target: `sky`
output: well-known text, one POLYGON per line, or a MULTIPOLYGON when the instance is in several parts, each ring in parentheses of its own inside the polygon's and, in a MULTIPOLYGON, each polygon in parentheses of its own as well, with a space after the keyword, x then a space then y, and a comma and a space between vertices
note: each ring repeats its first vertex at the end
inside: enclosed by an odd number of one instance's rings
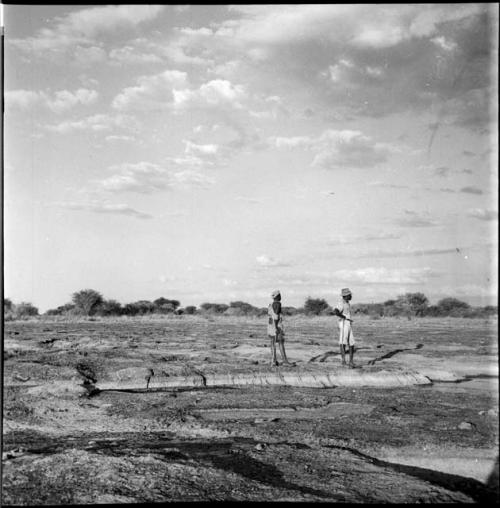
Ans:
POLYGON ((496 305, 498 294, 498 4, 462 3, 457 4, 129 5, 4 5, 4 295, 16 303, 29 301, 42 312, 70 302, 73 293, 88 287, 122 303, 166 297, 178 299, 183 306, 241 300, 264 307, 274 289, 281 289, 283 305, 302 306, 307 297, 322 298, 335 305, 342 288, 351 288, 354 303, 382 302, 408 292, 423 292, 432 303, 449 296, 476 305, 496 305))

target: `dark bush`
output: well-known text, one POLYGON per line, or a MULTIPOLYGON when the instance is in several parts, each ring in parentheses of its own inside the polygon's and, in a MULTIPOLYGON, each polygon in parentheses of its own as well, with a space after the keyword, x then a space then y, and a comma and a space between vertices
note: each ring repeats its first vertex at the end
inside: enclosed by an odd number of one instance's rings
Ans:
POLYGON ((305 300, 304 309, 306 314, 318 315, 329 307, 329 305, 326 300, 322 299, 316 299, 309 297, 305 300))
POLYGON ((186 306, 184 309, 185 314, 189 314, 190 315, 195 314, 197 309, 196 306, 195 306, 189 305, 191 306, 186 306))
POLYGON ((225 304, 213 303, 203 303, 200 308, 206 312, 220 314, 224 313, 229 307, 229 306, 225 304))
POLYGON ((92 315, 95 311, 98 306, 103 302, 103 298, 100 293, 92 289, 86 289, 74 293, 72 297, 72 301, 74 305, 77 312, 87 316, 92 315))

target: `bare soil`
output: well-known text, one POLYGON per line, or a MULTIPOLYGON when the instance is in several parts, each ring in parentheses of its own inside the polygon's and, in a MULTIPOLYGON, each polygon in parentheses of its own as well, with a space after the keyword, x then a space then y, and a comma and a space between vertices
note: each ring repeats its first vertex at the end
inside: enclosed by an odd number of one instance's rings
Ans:
POLYGON ((438 502, 498 502, 498 334, 496 319, 356 319, 355 328, 357 340, 355 360, 359 368, 352 371, 341 367, 334 318, 288 318, 286 350, 295 367, 271 367, 265 321, 249 318, 208 318, 197 316, 167 316, 160 319, 136 319, 8 322, 4 331, 3 388, 2 505, 125 503, 172 501, 223 501, 438 502), (332 383, 308 387, 304 379, 325 379, 332 383), (245 386, 237 379, 252 379, 245 386))

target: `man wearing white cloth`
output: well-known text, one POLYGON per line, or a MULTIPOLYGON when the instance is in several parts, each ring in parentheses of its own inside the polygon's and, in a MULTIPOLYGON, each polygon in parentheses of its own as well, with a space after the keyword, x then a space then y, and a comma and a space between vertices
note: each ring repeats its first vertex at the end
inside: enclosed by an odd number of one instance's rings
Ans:
POLYGON ((352 299, 352 292, 347 288, 342 288, 341 293, 342 299, 334 309, 334 314, 338 316, 339 336, 339 342, 342 361, 342 365, 346 366, 345 355, 348 347, 349 355, 349 368, 356 368, 353 361, 354 351, 354 347, 355 341, 352 329, 352 325, 350 300, 352 299))

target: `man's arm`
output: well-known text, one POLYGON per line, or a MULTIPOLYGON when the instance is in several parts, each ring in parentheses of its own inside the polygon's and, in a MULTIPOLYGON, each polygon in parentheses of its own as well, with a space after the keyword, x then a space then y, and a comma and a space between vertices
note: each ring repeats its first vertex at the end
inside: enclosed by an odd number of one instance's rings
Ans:
POLYGON ((347 320, 351 322, 353 322, 353 320, 349 318, 346 317, 339 309, 335 308, 334 311, 334 315, 335 315, 343 319, 347 320))
POLYGON ((278 331, 278 325, 280 320, 281 314, 281 303, 279 302, 273 302, 273 310, 277 317, 278 318, 274 319, 274 324, 276 332, 278 331))

